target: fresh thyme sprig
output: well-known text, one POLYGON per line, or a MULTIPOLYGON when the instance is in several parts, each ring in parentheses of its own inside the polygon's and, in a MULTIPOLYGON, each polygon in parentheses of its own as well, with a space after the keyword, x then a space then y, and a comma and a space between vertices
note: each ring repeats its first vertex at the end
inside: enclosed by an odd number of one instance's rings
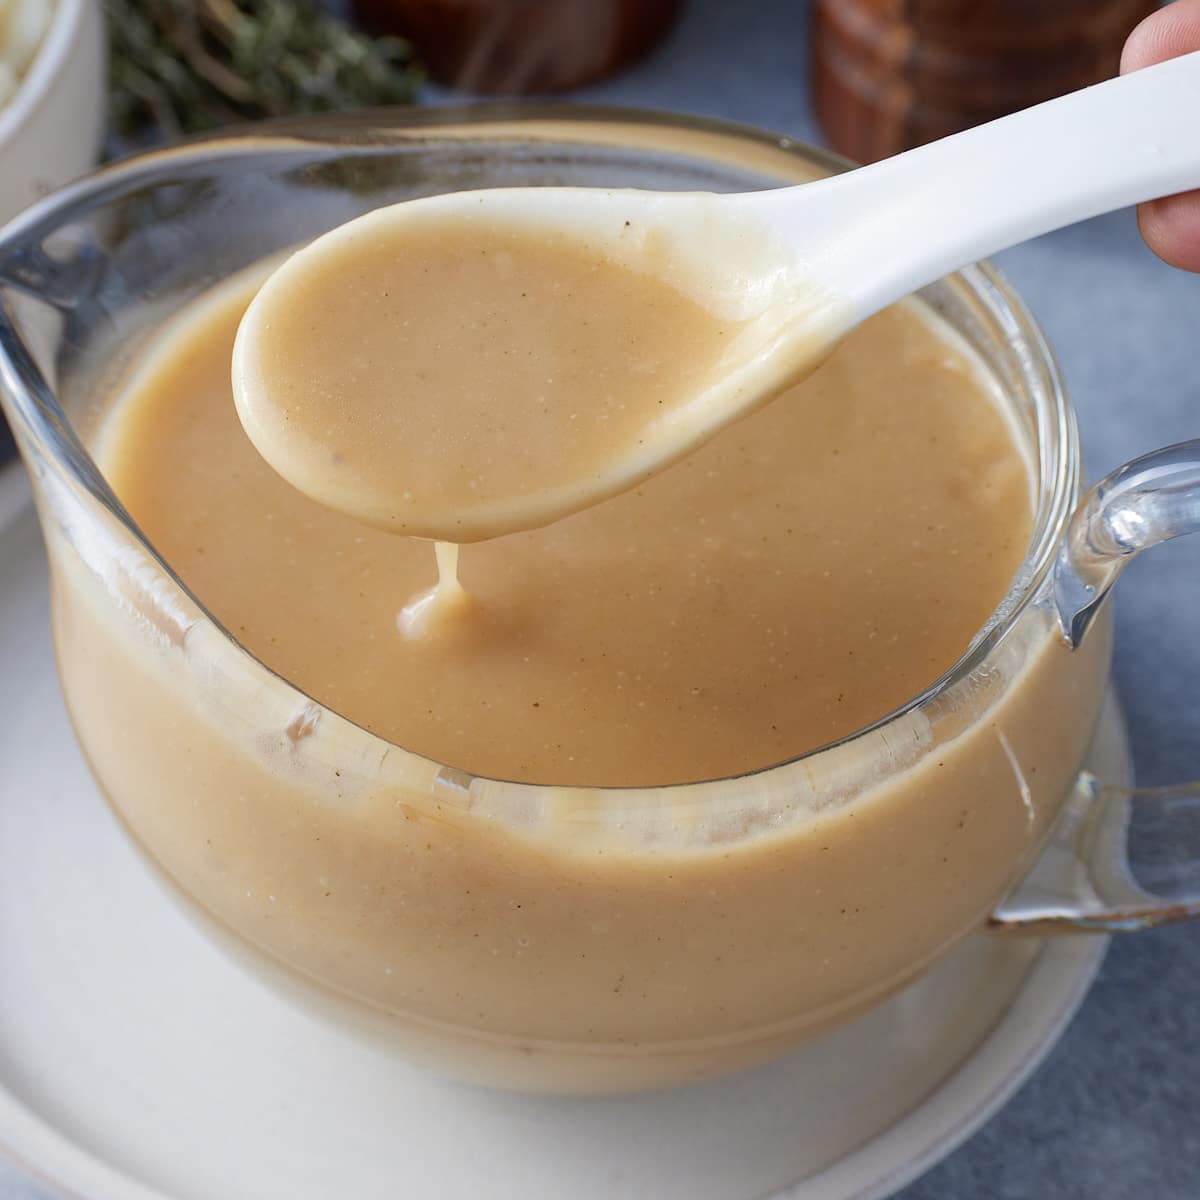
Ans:
POLYGON ((370 37, 322 11, 318 0, 106 0, 110 35, 110 115, 112 132, 127 139, 155 131, 166 137, 208 130, 241 120, 282 115, 412 102, 423 77, 406 42, 393 37, 370 37))

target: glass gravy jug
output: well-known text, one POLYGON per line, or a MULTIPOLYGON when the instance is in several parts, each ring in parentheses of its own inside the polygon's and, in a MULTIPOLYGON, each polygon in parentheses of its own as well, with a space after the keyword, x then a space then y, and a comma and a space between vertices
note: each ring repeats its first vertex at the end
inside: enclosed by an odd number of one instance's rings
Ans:
POLYGON ((801 182, 843 167, 819 151, 710 121, 580 109, 497 109, 346 116, 267 125, 136 157, 39 202, 0 233, 0 395, 30 473, 51 563, 53 628, 63 690, 93 773, 130 835, 221 943, 296 999, 422 1063, 486 1085, 569 1092, 628 1091, 692 1081, 761 1062, 881 1002, 975 930, 1133 929, 1200 913, 1200 790, 1186 787, 1136 794, 1081 771, 1109 676, 1110 626, 1103 601, 1124 564, 1143 548, 1200 527, 1200 442, 1162 450, 1121 468, 1081 498, 1075 421, 1042 334, 994 270, 978 265, 926 289, 920 298, 966 339, 996 377, 1033 465, 1037 509, 1029 549, 1008 593, 957 664, 928 689, 867 729, 789 762, 740 777, 662 788, 566 788, 481 779, 380 740, 307 696, 252 657, 193 597, 123 509, 90 454, 116 388, 166 319, 228 276, 380 204, 461 188, 539 184, 738 190, 801 182))

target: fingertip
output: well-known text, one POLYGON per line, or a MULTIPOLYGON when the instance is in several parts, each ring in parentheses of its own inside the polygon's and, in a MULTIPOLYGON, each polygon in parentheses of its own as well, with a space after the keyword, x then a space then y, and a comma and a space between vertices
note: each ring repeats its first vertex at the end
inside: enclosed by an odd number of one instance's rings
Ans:
POLYGON ((1145 17, 1129 35, 1123 49, 1120 66, 1122 74, 1155 64, 1200 48, 1200 0, 1176 0, 1145 17))
POLYGON ((1119 73, 1123 75, 1142 68, 1156 61, 1153 57, 1153 47, 1156 40, 1155 25, 1160 14, 1155 12, 1141 20, 1129 34, 1123 46, 1120 60, 1119 73))
POLYGON ((1157 200, 1138 206, 1138 222, 1142 236, 1152 251, 1165 262, 1172 266, 1194 272, 1200 272, 1200 193, 1192 192, 1157 200))

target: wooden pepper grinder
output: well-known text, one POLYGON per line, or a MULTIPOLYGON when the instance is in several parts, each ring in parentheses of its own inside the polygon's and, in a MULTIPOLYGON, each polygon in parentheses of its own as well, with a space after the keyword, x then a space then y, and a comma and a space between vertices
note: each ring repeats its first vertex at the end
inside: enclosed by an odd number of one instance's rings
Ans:
POLYGON ((352 0, 355 12, 367 26, 407 38, 432 76, 440 82, 468 90, 509 95, 559 91, 594 81, 632 64, 649 52, 671 28, 684 0, 352 0))
POLYGON ((814 0, 811 41, 813 98, 818 118, 832 148, 859 162, 871 162, 1116 75, 1122 46, 1131 29, 1158 5, 1152 0, 814 0))

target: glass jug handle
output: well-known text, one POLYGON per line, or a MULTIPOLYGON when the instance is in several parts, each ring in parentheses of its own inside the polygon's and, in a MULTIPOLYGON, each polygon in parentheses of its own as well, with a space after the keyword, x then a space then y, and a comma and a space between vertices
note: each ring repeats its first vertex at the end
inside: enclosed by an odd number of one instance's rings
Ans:
MULTIPOLYGON (((1030 873, 994 911, 989 921, 992 929, 1038 934, 1076 930, 1117 931, 1154 926, 1200 916, 1200 782, 1145 790, 1110 785, 1084 771, 1064 809, 1052 839, 1030 873)), ((1138 553, 1173 537, 1200 531, 1200 439, 1161 449, 1134 460, 1111 473, 1084 497, 1071 519, 1053 574, 1053 602, 1064 638, 1075 648, 1122 570, 1138 553)))

